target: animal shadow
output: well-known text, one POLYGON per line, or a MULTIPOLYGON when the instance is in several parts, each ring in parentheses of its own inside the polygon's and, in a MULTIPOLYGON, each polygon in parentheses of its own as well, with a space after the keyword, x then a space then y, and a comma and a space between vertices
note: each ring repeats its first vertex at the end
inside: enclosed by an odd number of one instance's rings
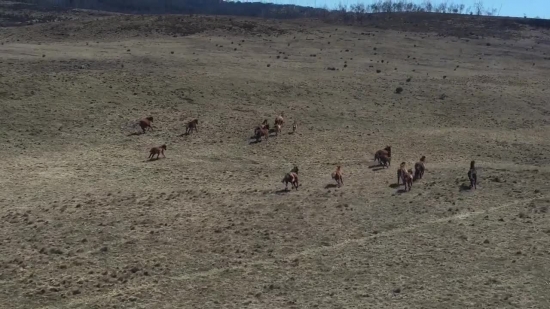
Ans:
POLYGON ((286 189, 283 189, 275 191, 275 194, 280 194, 278 195, 285 194, 286 194, 290 192, 292 190, 286 189))
POLYGON ((249 145, 261 143, 263 141, 261 140, 251 140, 250 142, 249 140, 249 145))
POLYGON ((397 194, 401 194, 409 192, 404 189, 400 189, 396 191, 397 194))
POLYGON ((145 162, 147 163, 148 162, 153 162, 158 160, 161 158, 151 158, 144 161, 145 162))
POLYGON ((139 131, 135 132, 132 132, 126 135, 129 136, 135 136, 144 134, 143 132, 139 131))
POLYGON ((462 183, 459 188, 459 192, 461 192, 472 191, 472 190, 468 184, 462 183))
POLYGON ((368 167, 370 168, 370 169, 375 172, 378 171, 386 169, 387 168, 381 165, 372 165, 368 167))
POLYGON ((402 184, 398 184, 394 183, 395 184, 390 184, 389 187, 395 189, 400 187, 401 185, 402 184))
POLYGON ((294 135, 296 133, 294 132, 289 132, 286 134, 290 135, 294 135))
POLYGON ((325 189, 335 188, 339 187, 335 184, 327 184, 325 187, 325 189))

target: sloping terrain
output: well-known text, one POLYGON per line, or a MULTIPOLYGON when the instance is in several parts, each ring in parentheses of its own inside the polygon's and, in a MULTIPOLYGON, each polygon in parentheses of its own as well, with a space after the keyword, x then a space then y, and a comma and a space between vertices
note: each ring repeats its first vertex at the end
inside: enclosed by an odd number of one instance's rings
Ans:
POLYGON ((0 29, 0 186, 0 308, 512 308, 549 308, 550 232, 548 183, 550 179, 549 36, 544 30, 511 29, 507 40, 482 34, 465 38, 355 26, 335 26, 309 20, 282 21, 194 16, 90 16, 63 21, 0 29), (410 166, 423 155, 427 156, 426 173, 407 193, 396 185, 396 168, 402 160, 410 166), (258 143, 249 143, 253 128, 266 118, 271 123, 280 112, 286 113, 283 133, 258 143), (295 165, 299 165, 301 188, 286 193, 280 179, 295 165), (382 170, 372 161, 375 150, 392 145, 392 166, 382 170), (468 191, 466 174, 470 160, 476 160, 480 178, 477 191, 468 191), (136 119, 153 115, 155 131, 137 135, 136 119), (166 158, 147 162, 149 148, 166 143, 166 158), (339 163, 344 169, 344 186, 337 189, 330 175, 339 163), (185 137, 185 122, 198 117, 198 131, 185 137), (298 132, 289 135, 293 121, 298 122, 298 132))

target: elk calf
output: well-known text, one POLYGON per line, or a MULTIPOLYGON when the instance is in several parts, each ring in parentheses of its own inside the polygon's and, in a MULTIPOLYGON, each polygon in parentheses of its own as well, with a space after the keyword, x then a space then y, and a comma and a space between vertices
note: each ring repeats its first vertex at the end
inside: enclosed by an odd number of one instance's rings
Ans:
POLYGON ((477 172, 475 166, 475 161, 471 161, 470 164, 470 168, 468 172, 468 177, 470 181, 470 189, 477 189, 477 172))
POLYGON ((275 127, 275 133, 277 137, 278 135, 281 131, 281 126, 280 124, 276 124, 275 127))
POLYGON ((379 163, 381 165, 387 168, 391 165, 391 157, 383 154, 382 155, 378 157, 379 163))
POLYGON ((158 147, 154 147, 150 149, 150 152, 149 159, 153 159, 155 154, 156 155, 158 160, 160 154, 162 154, 164 158, 165 156, 164 152, 167 148, 164 144, 158 147))
POLYGON ((153 118, 154 117, 150 116, 143 119, 139 120, 139 123, 138 123, 144 134, 146 131, 146 129, 153 130, 152 124, 153 120, 153 118))
POLYGON ((198 132, 198 128, 197 130, 198 124, 198 119, 194 119, 187 123, 186 128, 186 133, 184 134, 189 135, 193 130, 197 132, 198 132))
POLYGON ((266 124, 255 128, 254 133, 254 137, 256 138, 256 142, 258 142, 260 141, 262 136, 264 136, 265 140, 267 140, 269 136, 269 126, 270 125, 266 124))
POLYGON ((341 168, 341 166, 337 166, 337 167, 336 171, 331 174, 331 175, 334 180, 336 180, 338 186, 339 188, 342 184, 343 186, 343 178, 341 168))
POLYGON ((386 146, 384 149, 380 150, 379 150, 375 153, 374 160, 377 161, 379 162, 377 163, 381 163, 380 158, 382 156, 391 157, 391 146, 386 146))
POLYGON ((288 190, 288 184, 290 183, 295 190, 298 190, 299 183, 298 176, 298 168, 296 165, 289 173, 285 174, 284 178, 282 179, 282 183, 285 183, 285 190, 288 190))
POLYGON ((405 185, 405 191, 409 191, 411 190, 413 182, 413 172, 412 168, 408 170, 403 170, 403 181, 405 185), (408 186, 408 190, 407 189, 408 186))
POLYGON ((425 166, 424 166, 426 158, 425 156, 422 156, 419 162, 415 163, 414 170, 415 168, 413 180, 421 179, 423 177, 425 169, 425 166))
POLYGON ((281 112, 281 114, 275 118, 275 126, 279 124, 280 125, 282 126, 284 124, 284 120, 283 115, 284 117, 284 112, 281 112))

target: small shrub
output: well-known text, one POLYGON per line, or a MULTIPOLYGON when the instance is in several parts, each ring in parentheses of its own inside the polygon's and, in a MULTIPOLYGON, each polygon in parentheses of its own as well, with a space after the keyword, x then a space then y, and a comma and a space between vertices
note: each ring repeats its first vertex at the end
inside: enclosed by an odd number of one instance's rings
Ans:
POLYGON ((171 54, 174 54, 174 51, 171 51, 171 54))
POLYGON ((399 94, 403 92, 403 88, 401 87, 397 87, 395 91, 395 93, 399 94))
POLYGON ((267 64, 267 67, 270 67, 270 64, 267 64))
POLYGON ((406 82, 410 82, 412 78, 410 77, 408 78, 407 78, 406 82))
POLYGON ((381 70, 377 69, 379 70, 376 70, 377 73, 381 73, 381 70))

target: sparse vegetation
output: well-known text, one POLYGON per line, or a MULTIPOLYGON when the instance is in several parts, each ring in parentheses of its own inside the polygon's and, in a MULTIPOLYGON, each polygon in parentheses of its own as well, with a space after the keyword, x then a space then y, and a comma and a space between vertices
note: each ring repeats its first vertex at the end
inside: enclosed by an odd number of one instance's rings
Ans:
POLYGON ((547 77, 548 62, 542 59, 550 34, 541 29, 509 30, 518 40, 504 40, 494 31, 506 32, 515 22, 446 14, 393 13, 327 16, 330 25, 316 19, 286 20, 214 16, 109 14, 107 22, 88 12, 44 8, 46 14, 59 14, 58 23, 1 29, 0 68, 2 75, 0 130, 2 185, 0 192, 0 260, 1 302, 12 308, 353 308, 460 308, 544 307, 548 300, 545 282, 531 279, 536 271, 542 276, 548 259, 549 164, 547 77), (408 194, 395 187, 395 167, 404 160, 409 167, 423 154, 429 155, 426 173, 408 194), (272 124, 276 115, 285 112, 285 123, 277 136, 250 146, 245 141, 264 118, 272 124), (371 168, 374 151, 390 144, 395 147, 390 169, 371 168), (281 178, 295 164, 300 165, 301 189, 282 193, 281 178), (471 158, 479 161, 480 186, 474 191, 468 187, 466 171, 471 158), (334 167, 341 162, 346 185, 341 188, 327 186, 334 167), (167 142, 168 159, 147 160, 147 150, 167 142), (154 129, 134 136, 137 119, 154 116, 154 129), (446 34, 452 28, 472 41, 422 33, 428 28, 446 34), (192 118, 200 119, 201 127, 189 136, 181 134, 192 118), (243 52, 230 54, 232 44, 243 52), (330 46, 326 44, 329 35, 336 35, 330 46), (372 31, 358 42, 360 32, 372 31), (442 92, 450 97, 439 101, 442 92), (489 41, 498 51, 484 45, 489 41))

